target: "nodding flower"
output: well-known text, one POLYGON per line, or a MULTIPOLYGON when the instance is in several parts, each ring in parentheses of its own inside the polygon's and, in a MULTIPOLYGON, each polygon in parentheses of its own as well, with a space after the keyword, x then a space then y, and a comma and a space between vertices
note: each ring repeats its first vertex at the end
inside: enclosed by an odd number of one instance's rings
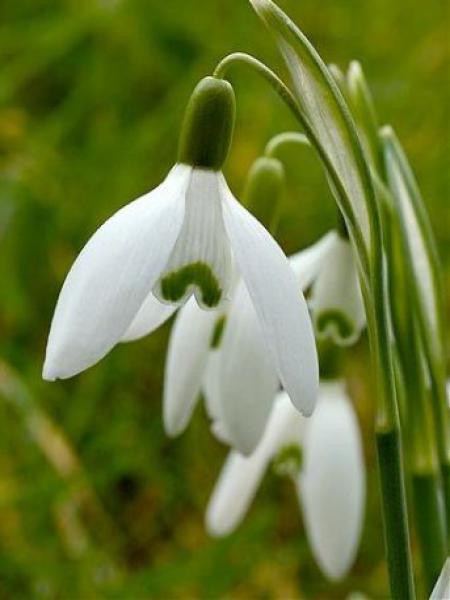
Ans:
MULTIPOLYGON (((213 421, 213 428, 227 429, 226 441, 245 455, 253 452, 264 432, 276 393, 282 383, 274 363, 256 312, 244 280, 237 279, 231 299, 215 314, 205 313, 192 300, 178 313, 171 335, 166 363, 164 393, 164 422, 167 433, 172 436, 180 434, 187 425, 201 391, 204 395, 208 411, 213 421)), ((331 231, 311 246, 291 256, 289 261, 297 283, 298 293, 311 289, 310 305, 314 321, 326 322, 325 330, 317 335, 330 335, 334 341, 347 345, 349 340, 356 341, 364 323, 364 312, 357 280, 356 269, 348 240, 343 239, 336 231, 331 231), (347 336, 339 336, 341 322, 348 324, 347 336), (344 274, 344 285, 333 277, 334 270, 344 274), (328 288, 329 296, 324 295, 328 288), (336 285, 333 290, 333 278, 336 285)))
POLYGON ((265 473, 271 464, 277 474, 287 475, 293 480, 303 514, 306 532, 314 556, 323 573, 331 580, 338 580, 344 577, 353 564, 359 544, 365 505, 365 472, 360 433, 355 413, 342 381, 320 383, 318 404, 313 416, 306 420, 294 408, 284 391, 277 395, 264 435, 254 452, 249 456, 244 456, 235 450, 230 452, 211 496, 206 513, 206 527, 212 536, 224 536, 234 531, 245 517, 265 473))
MULTIPOLYGON (((199 82, 189 101, 180 139, 178 160, 164 181, 155 189, 120 209, 97 230, 80 253, 67 276, 58 299, 49 335, 43 377, 49 380, 74 376, 101 360, 118 342, 139 338, 151 332, 170 316, 176 308, 186 303, 186 311, 199 308, 207 321, 230 299, 234 268, 244 283, 262 335, 280 380, 295 406, 306 416, 314 410, 318 389, 318 365, 313 329, 305 299, 299 290, 295 276, 282 250, 265 228, 234 198, 221 171, 231 143, 235 113, 234 91, 228 82, 209 76, 199 82)), ((183 342, 194 348, 196 331, 183 342)))

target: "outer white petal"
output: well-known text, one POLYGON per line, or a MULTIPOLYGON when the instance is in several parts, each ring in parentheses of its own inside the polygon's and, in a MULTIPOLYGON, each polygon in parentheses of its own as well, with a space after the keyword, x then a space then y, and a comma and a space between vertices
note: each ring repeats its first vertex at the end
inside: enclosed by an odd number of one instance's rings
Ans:
POLYGON ((330 580, 341 579, 351 567, 359 545, 365 500, 365 477, 359 428, 352 406, 340 384, 322 384, 318 405, 307 430, 303 456, 304 460, 302 472, 299 481, 299 493, 304 514, 306 531, 314 554, 321 569, 330 580))
POLYGON ((430 596, 430 600, 446 600, 450 599, 450 558, 447 558, 437 582, 430 596))
POLYGON ((222 410, 222 396, 219 385, 219 373, 221 358, 221 352, 220 347, 209 352, 207 365, 204 374, 202 385, 203 394, 205 399, 205 407, 208 415, 211 420, 211 430, 216 439, 228 445, 231 445, 231 438, 226 428, 223 417, 222 410))
POLYGON ((262 435, 268 419, 279 384, 278 375, 263 337, 259 321, 245 285, 241 280, 237 288, 227 317, 227 321, 220 347, 220 361, 218 365, 218 388, 221 399, 221 413, 222 423, 234 448, 244 454, 249 454, 255 449, 262 435))
MULTIPOLYGON (((204 279, 204 288, 199 286, 199 282, 188 283, 180 296, 175 301, 182 304, 188 296, 194 293, 199 304, 206 309, 216 307, 219 302, 227 298, 231 289, 233 274, 230 246, 224 228, 220 190, 221 176, 218 172, 207 169, 194 168, 186 196, 185 216, 179 237, 162 275, 162 279, 180 272, 180 270, 194 266, 198 274, 199 268, 208 270, 208 279, 204 279)), ((155 295, 164 302, 165 294, 160 281, 154 288, 155 295)))
POLYGON ((215 311, 205 311, 199 308, 193 296, 178 313, 171 332, 165 369, 164 386, 163 413, 165 429, 168 435, 175 436, 181 433, 186 426, 191 416, 200 392, 214 328, 218 315, 215 311))
POLYGON ((334 245, 338 234, 334 231, 330 231, 321 238, 315 243, 305 249, 300 251, 289 257, 289 262, 295 273, 301 289, 304 291, 312 284, 317 277, 325 262, 329 260, 330 252, 334 245))
POLYGON ((151 192, 122 208, 100 227, 88 242, 75 261, 65 281, 58 300, 50 331, 43 373, 43 377, 50 380, 71 377, 99 361, 120 339, 135 316, 167 261, 180 231, 184 213, 184 194, 189 181, 191 169, 184 165, 176 165, 161 185, 151 192))
POLYGON ((177 309, 177 305, 162 304, 151 292, 142 305, 137 314, 121 339, 122 343, 136 340, 145 336, 157 329, 167 320, 168 320, 177 309))
POLYGON ((310 415, 314 409, 318 390, 318 363, 314 335, 306 303, 298 287, 294 273, 280 247, 259 222, 234 199, 223 178, 222 183, 225 225, 237 263, 251 298, 260 322, 263 334, 276 366, 281 381, 296 408, 305 415, 310 415))
POLYGON ((256 493, 258 487, 268 465, 280 447, 300 439, 302 432, 303 420, 291 403, 286 393, 282 392, 277 397, 265 432, 258 446, 252 455, 245 457, 235 451, 230 452, 211 496, 206 513, 206 526, 209 533, 214 536, 221 536, 229 534, 237 527, 244 517, 256 493))
POLYGON ((338 345, 349 345, 355 343, 359 337, 366 322, 364 306, 359 284, 357 271, 352 249, 349 241, 336 236, 328 251, 328 255, 312 288, 311 303, 317 332, 319 336, 326 337, 330 336, 338 345), (344 333, 341 329, 341 325, 347 329, 344 333))

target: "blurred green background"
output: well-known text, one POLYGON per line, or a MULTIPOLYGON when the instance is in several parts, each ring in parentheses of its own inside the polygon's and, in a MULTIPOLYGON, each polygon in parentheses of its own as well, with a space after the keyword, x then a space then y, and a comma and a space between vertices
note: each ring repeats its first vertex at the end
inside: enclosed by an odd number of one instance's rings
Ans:
MULTIPOLYGON (((158 184, 174 161, 182 110, 197 80, 212 71, 219 58, 235 50, 247 51, 282 69, 272 40, 244 0, 1 0, 0 11, 0 598, 343 598, 356 589, 376 599, 387 595, 372 441, 372 409, 364 340, 345 357, 345 367, 363 428, 369 476, 369 499, 361 549, 349 579, 336 586, 324 581, 308 549, 293 487, 272 475, 267 477, 248 518, 235 534, 219 542, 208 538, 203 527, 203 512, 226 450, 211 437, 201 406, 187 432, 177 440, 166 439, 161 425, 161 385, 169 324, 148 339, 118 347, 98 365, 72 380, 48 384, 39 378, 48 330, 57 295, 67 270, 92 231, 120 206, 158 184)), ((375 97, 381 121, 393 123, 408 153, 427 203, 448 282, 450 257, 449 150, 449 25, 446 0, 367 0, 301 0, 279 2, 306 32, 326 61, 345 67, 352 58, 361 60, 375 97)), ((238 100, 237 130, 225 173, 238 196, 248 169, 272 134, 296 127, 291 115, 265 83, 243 67, 230 73, 238 100)), ((288 253, 307 245, 334 224, 334 207, 315 158, 294 153, 288 156, 289 200, 283 211, 278 239, 288 253)))

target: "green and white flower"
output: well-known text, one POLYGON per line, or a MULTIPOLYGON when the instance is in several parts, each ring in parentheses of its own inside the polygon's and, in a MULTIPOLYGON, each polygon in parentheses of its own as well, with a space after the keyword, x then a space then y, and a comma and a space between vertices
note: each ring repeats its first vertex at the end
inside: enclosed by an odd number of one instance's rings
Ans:
POLYGON ((261 440, 254 452, 247 458, 233 449, 228 456, 210 499, 206 514, 206 526, 212 536, 224 536, 235 530, 245 516, 269 465, 273 464, 276 472, 289 475, 294 482, 303 514, 307 536, 317 563, 325 575, 332 580, 342 579, 352 566, 359 545, 365 502, 365 473, 360 434, 354 409, 341 382, 321 383, 317 408, 311 418, 305 419, 293 408, 286 394, 282 392, 277 395, 267 427, 261 440))
MULTIPOLYGON (((282 250, 268 232, 233 196, 221 172, 231 141, 235 110, 233 90, 228 82, 210 77, 201 81, 195 90, 188 105, 180 142, 178 162, 159 187, 122 208, 97 230, 78 256, 65 281, 58 300, 49 337, 43 375, 45 379, 68 378, 95 364, 119 342, 137 338, 149 333, 192 296, 208 318, 214 320, 208 310, 220 308, 230 298, 233 263, 245 284, 263 336, 280 380, 298 409, 307 416, 313 411, 318 390, 318 366, 313 330, 305 300, 299 292, 295 277, 282 250)), ((189 339, 193 350, 197 338, 193 333, 189 339)))
MULTIPOLYGON (((243 454, 249 454, 255 449, 264 431, 273 403, 274 397, 282 381, 274 364, 259 320, 244 280, 237 281, 231 301, 222 305, 218 314, 202 311, 191 300, 178 314, 171 334, 166 364, 163 407, 165 428, 169 435, 177 435, 185 429, 201 391, 203 391, 214 428, 223 432, 219 435, 243 454)), ((355 341, 360 334, 363 323, 364 311, 356 324, 352 320, 360 312, 360 294, 356 278, 356 270, 348 242, 333 230, 310 247, 291 256, 289 260, 296 279, 299 292, 312 288, 312 305, 315 322, 321 314, 330 316, 324 335, 331 331, 337 341, 355 341), (335 316, 352 327, 349 337, 339 336, 340 330, 333 324, 335 316), (344 283, 334 277, 335 272, 341 273, 344 283)), ((289 394, 296 407, 295 398, 289 394)))

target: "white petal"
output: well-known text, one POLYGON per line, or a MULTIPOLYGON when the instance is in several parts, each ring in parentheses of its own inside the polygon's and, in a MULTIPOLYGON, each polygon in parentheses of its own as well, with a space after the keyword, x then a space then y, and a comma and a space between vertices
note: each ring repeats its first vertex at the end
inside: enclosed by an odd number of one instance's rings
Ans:
POLYGON ((446 562, 445 562, 440 575, 432 592, 429 600, 446 600, 450 599, 450 558, 447 558, 446 562))
POLYGON ((329 253, 335 242, 337 235, 335 231, 330 231, 312 245, 301 251, 289 257, 289 262, 295 273, 301 290, 305 291, 314 281, 317 277, 324 264, 329 258, 329 253))
POLYGON ((199 308, 194 298, 191 298, 177 315, 171 333, 166 362, 164 384, 163 412, 165 429, 168 435, 174 436, 180 434, 185 428, 191 416, 200 392, 214 328, 218 315, 213 311, 205 311, 199 308))
POLYGON ((268 465, 280 447, 293 441, 298 441, 301 435, 303 419, 293 407, 287 395, 283 392, 278 395, 275 403, 264 435, 260 443, 252 455, 245 457, 235 451, 230 452, 211 496, 206 513, 206 526, 210 534, 214 536, 221 536, 229 534, 237 527, 244 517, 256 493, 258 487, 268 465))
POLYGON ((281 249, 261 224, 234 199, 223 179, 224 214, 225 225, 237 263, 259 319, 266 342, 276 366, 281 381, 295 406, 305 415, 310 415, 314 409, 318 388, 318 363, 314 335, 305 300, 298 287, 294 273, 281 249))
POLYGON ((193 293, 201 306, 206 309, 216 307, 224 298, 228 297, 232 282, 232 269, 231 250, 225 231, 219 190, 220 176, 218 172, 206 169, 194 168, 189 187, 186 196, 185 216, 179 237, 159 282, 154 289, 155 295, 162 301, 175 302, 181 304, 193 293))
POLYGON ((299 480, 300 496, 304 514, 306 531, 316 559, 322 571, 331 580, 341 579, 352 566, 359 545, 365 500, 365 477, 359 428, 353 408, 340 384, 322 384, 317 408, 309 423, 304 446, 304 459, 302 473, 299 480))
POLYGON ((53 319, 48 342, 43 377, 50 380, 71 377, 99 361, 120 339, 135 316, 167 261, 179 233, 184 213, 184 194, 189 180, 191 169, 184 165, 176 165, 162 184, 150 193, 123 207, 99 228, 80 253, 67 276, 60 294, 53 319))
POLYGON ((262 435, 268 419, 279 384, 279 378, 261 331, 261 327, 247 290, 242 280, 237 288, 227 317, 227 321, 220 348, 220 362, 218 366, 218 388, 221 399, 221 417, 226 431, 234 448, 244 454, 249 454, 254 450, 262 435))
POLYGON ((157 329, 167 320, 168 320, 177 309, 177 305, 162 304, 151 292, 142 305, 137 314, 121 339, 122 343, 136 340, 145 336, 157 329))
POLYGON ((364 306, 359 284, 358 275, 352 249, 349 241, 336 236, 312 289, 311 302, 316 329, 318 337, 331 337, 336 344, 345 346, 356 343, 366 323, 364 306))

